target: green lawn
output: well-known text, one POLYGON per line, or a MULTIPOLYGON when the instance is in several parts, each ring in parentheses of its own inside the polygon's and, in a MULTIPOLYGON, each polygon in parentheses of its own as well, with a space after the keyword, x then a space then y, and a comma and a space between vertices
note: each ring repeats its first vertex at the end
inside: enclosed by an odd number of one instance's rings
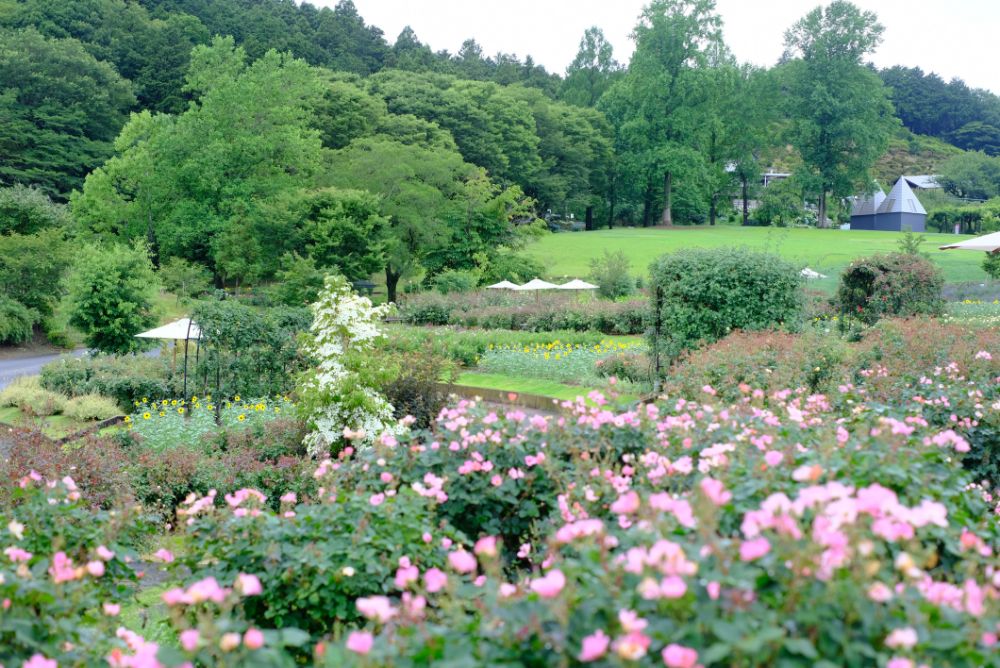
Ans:
POLYGON ((41 424, 43 434, 51 438, 61 438, 82 430, 95 423, 92 422, 81 422, 63 415, 54 415, 43 418, 28 418, 22 414, 19 408, 11 406, 0 408, 0 422, 16 426, 29 422, 33 424, 41 424))
MULTIPOLYGON (((723 226, 709 227, 679 227, 672 229, 640 228, 621 228, 588 232, 548 234, 528 247, 527 252, 544 264, 549 279, 584 277, 589 273, 589 260, 601 255, 604 250, 625 252, 631 258, 633 273, 644 274, 652 261, 660 255, 686 248, 736 246, 773 252, 798 265, 810 267, 829 277, 810 282, 816 288, 832 293, 839 273, 853 259, 871 254, 896 250, 900 234, 889 232, 723 226)), ((921 248, 943 270, 947 282, 981 281, 986 277, 981 268, 982 254, 968 251, 938 251, 939 246, 969 237, 937 234, 925 234, 927 240, 921 248)))
MULTIPOLYGON (((467 372, 459 375, 455 383, 461 386, 505 391, 525 394, 529 394, 563 400, 574 400, 579 396, 585 396, 593 389, 535 378, 472 372, 467 372)), ((639 398, 634 396, 622 394, 621 399, 626 402, 639 398)))

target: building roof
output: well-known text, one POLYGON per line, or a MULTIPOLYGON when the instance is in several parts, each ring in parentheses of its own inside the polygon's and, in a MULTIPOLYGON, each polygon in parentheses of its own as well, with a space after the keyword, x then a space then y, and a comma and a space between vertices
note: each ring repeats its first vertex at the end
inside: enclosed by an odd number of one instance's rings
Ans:
POLYGON ((851 213, 852 216, 868 215, 873 215, 886 198, 884 191, 879 187, 873 194, 863 198, 859 197, 855 199, 851 213))
POLYGON ((906 180, 908 184, 911 188, 930 189, 941 188, 940 184, 937 183, 935 175, 904 175, 902 178, 906 180))
POLYGON ((907 182, 906 177, 900 177, 884 200, 878 207, 876 213, 877 215, 892 213, 910 213, 926 215, 926 211, 915 195, 907 182))

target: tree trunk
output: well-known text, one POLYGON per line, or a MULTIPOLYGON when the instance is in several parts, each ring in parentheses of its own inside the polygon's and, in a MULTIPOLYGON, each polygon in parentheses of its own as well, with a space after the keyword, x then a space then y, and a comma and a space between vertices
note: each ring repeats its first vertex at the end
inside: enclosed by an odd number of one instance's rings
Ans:
POLYGON ((672 200, 672 173, 668 171, 664 173, 663 189, 664 195, 664 205, 662 217, 662 224, 665 226, 672 226, 672 200))
POLYGON ((652 205, 652 199, 651 195, 652 187, 651 183, 648 184, 644 195, 643 202, 642 227, 648 227, 650 222, 652 205))
POLYGON ((749 226, 748 217, 748 180, 745 175, 742 178, 742 206, 743 210, 742 215, 742 226, 749 226))
POLYGON ((585 213, 585 229, 588 231, 592 231, 594 228, 593 205, 587 205, 585 213))
POLYGON ((718 197, 719 197, 717 193, 712 193, 710 200, 710 210, 709 212, 710 226, 714 226, 716 223, 717 215, 718 197))
POLYGON ((824 229, 828 227, 826 220, 826 192, 824 188, 820 193, 818 205, 818 219, 817 226, 824 229))
POLYGON ((397 294, 397 287, 401 274, 392 271, 390 267, 387 266, 385 270, 387 295, 387 300, 390 302, 396 302, 397 294))

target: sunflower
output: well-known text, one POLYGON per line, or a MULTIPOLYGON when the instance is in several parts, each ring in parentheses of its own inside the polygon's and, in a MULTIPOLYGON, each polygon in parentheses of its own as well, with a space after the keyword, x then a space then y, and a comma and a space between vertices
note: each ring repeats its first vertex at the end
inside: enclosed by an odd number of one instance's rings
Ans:
POLYGON ((247 417, 243 414, 240 414, 237 418, 237 420, 241 422, 245 420, 246 418, 247 417))
POLYGON ((178 414, 184 415, 185 409, 182 407, 178 407, 177 410, 178 414))
POLYGON ((151 416, 150 412, 146 411, 148 412, 144 412, 142 417, 143 417, 144 420, 148 420, 152 417, 151 416))
POLYGON ((124 421, 125 423, 129 423, 132 421, 130 416, 125 416, 124 421))
POLYGON ((160 411, 159 414, 160 417, 165 417, 166 413, 164 411, 160 411))

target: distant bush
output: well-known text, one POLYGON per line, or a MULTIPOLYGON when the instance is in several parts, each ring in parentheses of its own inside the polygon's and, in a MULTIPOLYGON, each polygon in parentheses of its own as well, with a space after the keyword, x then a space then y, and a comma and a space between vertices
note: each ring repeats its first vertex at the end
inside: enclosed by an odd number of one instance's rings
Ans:
POLYGON ((867 324, 871 324, 886 316, 937 315, 943 312, 944 304, 941 294, 944 283, 943 275, 935 265, 923 257, 911 254, 891 253, 856 260, 843 272, 836 298, 836 302, 841 312, 867 324))
POLYGON ((178 257, 170 257, 159 269, 158 276, 165 289, 174 294, 179 298, 194 298, 212 289, 212 273, 205 267, 178 257))
POLYGON ((489 253, 477 253, 474 257, 482 284, 491 284, 507 280, 520 284, 540 276, 544 273, 544 266, 536 259, 505 247, 500 247, 489 253))
POLYGON ((38 318, 37 314, 22 304, 4 295, 0 295, 0 343, 11 344, 23 343, 29 341, 33 334, 33 326, 38 318))
POLYGON ((631 294, 635 291, 636 283, 630 273, 631 263, 627 255, 622 251, 611 252, 604 249, 602 256, 591 260, 589 279, 599 286, 597 291, 600 296, 609 299, 617 299, 631 294))
POLYGON ((991 278, 995 280, 1000 279, 1000 253, 995 252, 993 253, 987 253, 981 265, 985 273, 991 278))
POLYGON ((416 419, 416 425, 427 428, 446 403, 448 395, 441 384, 454 380, 455 364, 434 342, 427 341, 423 346, 416 350, 394 355, 385 362, 392 369, 392 373, 387 374, 387 380, 379 389, 393 407, 395 417, 402 418, 409 415, 416 419))
POLYGON ((44 389, 41 385, 37 376, 23 376, 15 379, 5 388, 0 391, 0 406, 16 406, 25 414, 30 416, 45 417, 62 412, 67 398, 61 394, 44 389))
POLYGON ((654 343, 662 353, 672 357, 689 348, 718 340, 734 330, 761 330, 779 327, 797 329, 804 313, 801 280, 797 268, 776 256, 742 249, 720 248, 688 250, 663 256, 654 263, 651 269, 653 311, 659 310, 660 339, 654 343))
POLYGON ((478 286, 480 277, 478 273, 474 271, 460 270, 447 270, 435 276, 432 281, 434 287, 440 294, 459 293, 469 292, 473 290, 478 286))
POLYGON ((71 399, 67 399, 62 412, 68 417, 81 421, 104 420, 121 414, 121 411, 115 401, 106 397, 96 394, 85 394, 71 399))

